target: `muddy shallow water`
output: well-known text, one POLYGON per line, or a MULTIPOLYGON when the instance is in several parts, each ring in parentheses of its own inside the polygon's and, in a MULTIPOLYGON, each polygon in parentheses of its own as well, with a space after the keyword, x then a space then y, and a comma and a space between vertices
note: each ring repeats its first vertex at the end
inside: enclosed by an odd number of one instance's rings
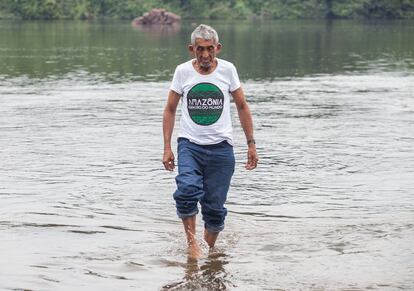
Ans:
MULTIPOLYGON (((250 173, 244 170, 246 150, 244 137, 233 105, 236 169, 227 205, 229 211, 224 232, 220 236, 215 250, 209 254, 206 245, 201 245, 206 255, 199 261, 188 261, 182 225, 176 216, 172 196, 175 174, 164 171, 161 161, 163 145, 161 128, 162 114, 172 73, 176 65, 188 58, 185 46, 193 26, 188 22, 175 29, 133 29, 128 22, 22 22, 0 21, 0 194, 0 290, 331 290, 414 290, 414 102, 414 23, 409 21, 329 21, 213 22, 223 44, 222 58, 236 63, 254 117, 255 133, 260 160, 258 169, 250 173)), ((200 240, 202 224, 200 220, 198 226, 200 240)))
POLYGON ((197 262, 187 261, 182 227, 176 216, 171 194, 174 189, 174 174, 162 170, 161 115, 169 82, 131 82, 116 84, 100 82, 73 75, 57 80, 35 81, 23 78, 2 79, 0 89, 0 147, 1 207, 0 222, 1 240, 0 289, 61 290, 244 290, 311 289, 318 290, 409 289, 413 288, 414 256, 411 243, 414 238, 413 168, 414 76, 408 73, 383 73, 379 74, 320 76, 276 80, 271 82, 245 81, 244 85, 255 119, 260 166, 254 173, 244 171, 245 154, 244 137, 238 124, 234 104, 236 170, 227 205, 229 213, 225 230, 220 237, 215 251, 197 262))

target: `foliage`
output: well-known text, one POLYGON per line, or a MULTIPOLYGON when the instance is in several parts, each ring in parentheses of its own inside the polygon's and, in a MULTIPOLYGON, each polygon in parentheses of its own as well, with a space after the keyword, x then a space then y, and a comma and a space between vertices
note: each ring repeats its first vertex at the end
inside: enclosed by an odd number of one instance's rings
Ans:
POLYGON ((108 18, 130 19, 139 16, 153 8, 165 8, 179 14, 184 18, 200 19, 204 18, 219 19, 245 19, 254 16, 269 18, 295 19, 300 18, 414 18, 414 0, 225 0, 101 0, 0 0, 0 18, 15 17, 25 19, 75 19, 108 18))

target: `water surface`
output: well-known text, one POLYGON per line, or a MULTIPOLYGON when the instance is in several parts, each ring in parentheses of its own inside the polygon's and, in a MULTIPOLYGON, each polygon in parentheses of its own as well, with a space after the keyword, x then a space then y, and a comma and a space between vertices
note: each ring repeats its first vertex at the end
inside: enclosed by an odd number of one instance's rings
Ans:
POLYGON ((216 23, 226 49, 221 56, 236 63, 254 116, 260 165, 253 173, 244 171, 245 144, 234 105, 232 109, 235 128, 236 171, 227 205, 229 212, 225 231, 221 234, 216 250, 197 262, 187 260, 181 223, 176 217, 172 196, 175 174, 162 169, 162 113, 171 75, 176 64, 187 57, 184 44, 190 28, 184 26, 177 30, 152 31, 131 29, 127 23, 86 23, 68 22, 0 23, 0 30, 0 88, 0 289, 11 290, 379 290, 409 290, 414 288, 414 195, 414 100, 413 53, 408 35, 414 31, 412 23, 361 23, 347 22, 319 23, 306 22, 276 22, 237 26, 232 24, 216 23))

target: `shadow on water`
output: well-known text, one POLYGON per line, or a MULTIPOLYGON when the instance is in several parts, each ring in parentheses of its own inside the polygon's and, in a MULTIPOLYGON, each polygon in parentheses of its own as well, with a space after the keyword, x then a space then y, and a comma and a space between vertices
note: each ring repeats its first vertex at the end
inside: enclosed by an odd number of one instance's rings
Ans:
POLYGON ((208 257, 208 258, 199 263, 200 262, 195 259, 188 258, 185 267, 185 274, 182 280, 169 283, 165 285, 160 289, 161 291, 180 290, 228 290, 234 286, 229 279, 229 275, 224 267, 228 262, 224 253, 216 252, 211 252, 208 257))

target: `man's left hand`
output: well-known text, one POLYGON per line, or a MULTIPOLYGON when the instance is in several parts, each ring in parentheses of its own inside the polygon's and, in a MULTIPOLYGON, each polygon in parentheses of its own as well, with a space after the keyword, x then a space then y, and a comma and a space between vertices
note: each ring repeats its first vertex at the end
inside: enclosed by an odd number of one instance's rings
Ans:
POLYGON ((245 166, 245 169, 248 170, 252 170, 256 168, 258 163, 258 157, 255 145, 250 145, 252 146, 249 146, 247 154, 247 162, 245 166))

